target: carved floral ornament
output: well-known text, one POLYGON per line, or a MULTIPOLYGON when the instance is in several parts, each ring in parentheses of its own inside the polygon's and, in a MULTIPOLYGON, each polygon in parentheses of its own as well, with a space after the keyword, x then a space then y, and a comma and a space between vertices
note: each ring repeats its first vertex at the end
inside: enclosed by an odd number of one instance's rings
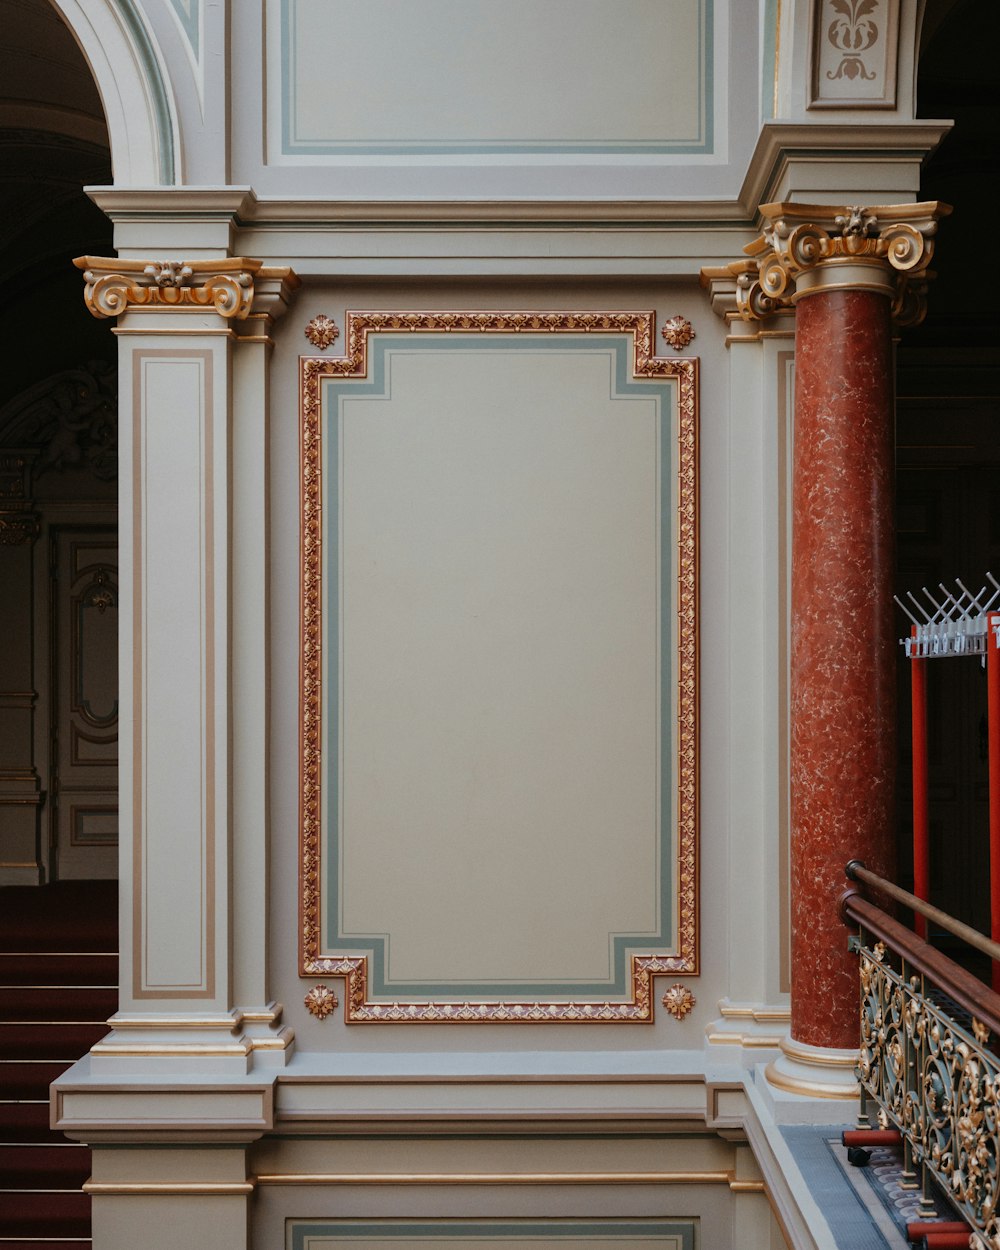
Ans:
POLYGON ((325 350, 338 338, 340 333, 339 329, 333 320, 324 314, 320 314, 313 318, 307 325, 304 332, 306 338, 316 347, 321 350, 325 350))
POLYGON ((924 319, 925 297, 938 220, 952 212, 948 205, 935 201, 915 204, 873 207, 837 207, 782 203, 761 205, 764 222, 762 236, 743 249, 751 259, 739 267, 736 296, 739 315, 745 320, 758 320, 793 305, 798 299, 815 292, 838 288, 879 291, 891 297, 893 318, 898 325, 913 325, 924 319))
POLYGON ((170 260, 155 262, 140 260, 85 256, 74 259, 74 264, 84 272, 85 286, 84 298, 90 312, 97 318, 113 318, 133 309, 179 307, 212 309, 225 319, 243 320, 248 316, 254 299, 254 277, 262 266, 262 261, 240 257, 183 262, 170 260))

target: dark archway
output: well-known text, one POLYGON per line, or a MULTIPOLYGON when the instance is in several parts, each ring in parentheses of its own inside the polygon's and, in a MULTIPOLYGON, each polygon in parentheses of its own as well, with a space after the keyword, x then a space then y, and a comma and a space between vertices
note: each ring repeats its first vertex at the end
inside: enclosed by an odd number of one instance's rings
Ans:
POLYGON ((109 582, 116 542, 116 343, 109 324, 92 319, 84 306, 73 256, 112 251, 112 226, 85 194, 84 186, 112 181, 108 133, 97 87, 78 44, 49 0, 0 0, 4 39, 0 57, 0 195, 0 339, 5 347, 0 399, 0 635, 6 640, 0 670, 0 861, 0 884, 35 884, 59 876, 106 876, 115 874, 117 762, 103 706, 92 726, 86 718, 111 694, 89 695, 82 682, 115 683, 116 632, 108 629, 112 606, 94 590, 109 582), (77 650, 70 663, 59 665, 71 638, 77 650), (74 727, 70 706, 83 707, 74 727))
MULTIPOLYGON (((1000 577, 1000 313, 982 268, 984 194, 1000 164, 996 138, 1000 117, 1000 98, 993 50, 1000 35, 1000 11, 991 0, 940 0, 927 6, 917 84, 920 117, 954 119, 954 129, 928 161, 922 176, 921 199, 940 199, 954 205, 954 213, 940 228, 926 322, 903 333, 898 352, 897 451, 897 593, 954 582, 955 577, 978 590, 988 569, 1000 577)), ((976 659, 958 659, 929 665, 932 902, 979 929, 990 929, 986 874, 988 830, 987 771, 984 748, 986 682, 976 659)), ((909 670, 902 657, 899 664, 899 862, 902 885, 912 884, 909 670)), ((909 628, 900 612, 898 623, 900 636, 909 628)))

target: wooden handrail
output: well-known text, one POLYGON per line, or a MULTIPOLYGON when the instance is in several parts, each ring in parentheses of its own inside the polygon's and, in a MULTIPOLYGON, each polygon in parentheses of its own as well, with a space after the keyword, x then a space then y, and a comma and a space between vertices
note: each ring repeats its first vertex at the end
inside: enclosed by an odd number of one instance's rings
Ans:
POLYGON ((845 867, 845 874, 849 879, 862 881, 889 897, 939 925, 943 929, 964 941, 977 950, 995 960, 1000 961, 1000 944, 992 941, 979 931, 957 920, 867 869, 861 861, 853 860, 845 867))
POLYGON ((921 973, 946 992, 954 1001, 1000 1036, 1000 996, 976 978, 858 893, 848 893, 841 902, 844 914, 902 956, 912 969, 921 973))

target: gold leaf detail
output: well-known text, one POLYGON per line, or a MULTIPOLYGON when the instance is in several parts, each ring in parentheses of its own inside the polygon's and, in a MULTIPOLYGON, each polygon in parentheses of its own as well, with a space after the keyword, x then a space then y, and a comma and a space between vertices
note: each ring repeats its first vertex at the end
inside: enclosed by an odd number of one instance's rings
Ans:
POLYGON ((340 333, 339 329, 333 320, 324 314, 320 314, 313 318, 306 327, 304 333, 308 340, 316 347, 321 350, 325 350, 338 338, 340 333))
POLYGON ((676 315, 666 321, 661 331, 662 338, 678 352, 690 344, 696 336, 690 321, 680 315, 676 315))
POLYGON ((129 259, 84 256, 75 259, 74 264, 84 271, 86 305, 92 314, 100 319, 117 317, 127 311, 139 308, 213 308, 222 319, 244 320, 249 314, 254 298, 254 276, 261 267, 262 261, 242 257, 196 260, 186 263, 175 261, 149 262, 129 259))
POLYGON ((326 985, 318 984, 308 991, 304 999, 304 1004, 309 1012, 319 1020, 325 1019, 334 1009, 339 1004, 336 996, 326 985))
POLYGON ((345 976, 345 1016, 347 1023, 653 1022, 653 977, 694 973, 698 971, 697 824, 697 571, 698 359, 664 358, 655 355, 655 327, 652 313, 618 312, 347 312, 343 357, 301 357, 301 462, 300 767, 299 790, 300 830, 301 969, 304 976, 345 976), (322 385, 326 378, 365 378, 368 372, 370 338, 379 332, 430 333, 610 333, 631 335, 633 378, 676 378, 678 391, 678 550, 677 614, 680 621, 677 685, 678 769, 678 941, 674 953, 631 955, 630 1000, 615 1002, 440 1002, 372 1002, 368 996, 368 957, 364 955, 327 955, 322 952, 321 922, 322 638, 321 617, 322 385))
POLYGON ((695 1005, 696 1000, 689 989, 680 983, 676 983, 663 995, 662 1004, 676 1020, 680 1020, 689 1014, 695 1005))

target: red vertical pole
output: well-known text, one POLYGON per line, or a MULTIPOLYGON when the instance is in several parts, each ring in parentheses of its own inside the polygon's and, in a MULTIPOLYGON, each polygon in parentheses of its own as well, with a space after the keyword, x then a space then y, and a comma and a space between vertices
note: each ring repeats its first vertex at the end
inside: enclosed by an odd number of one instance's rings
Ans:
MULTIPOLYGON (((926 902, 930 900, 927 722, 926 677, 927 660, 914 655, 910 662, 911 683, 912 767, 913 840, 914 895, 926 902)), ((922 938, 928 937, 925 917, 915 915, 915 932, 922 938)), ((912 627, 911 636, 916 639, 916 627, 912 627)))
MULTIPOLYGON (((1000 613, 989 613, 987 619, 988 748, 989 768, 990 878, 991 937, 995 941, 1000 940, 1000 659, 994 627, 995 623, 1000 622, 1000 613)), ((1000 993, 1000 964, 993 962, 992 988, 1000 993)))

